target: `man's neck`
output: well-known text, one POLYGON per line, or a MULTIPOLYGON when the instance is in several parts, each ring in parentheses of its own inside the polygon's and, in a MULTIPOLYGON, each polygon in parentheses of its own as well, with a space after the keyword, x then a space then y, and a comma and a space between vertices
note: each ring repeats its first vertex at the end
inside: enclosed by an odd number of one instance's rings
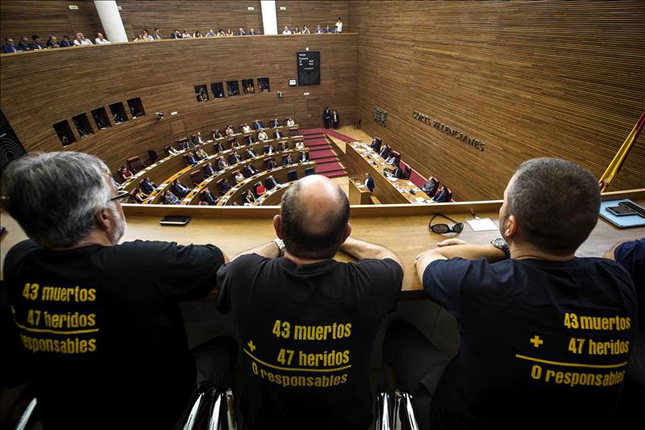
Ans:
POLYGON ((541 260, 563 262, 573 260, 575 257, 575 253, 564 255, 557 255, 546 253, 529 245, 510 243, 509 247, 511 258, 518 260, 536 259, 541 260))
POLYGON ((52 248, 56 251, 64 251, 71 250, 83 247, 95 245, 106 246, 114 246, 107 235, 101 232, 97 231, 92 231, 90 234, 75 244, 69 247, 64 247, 52 248))
POLYGON ((321 262, 328 260, 329 259, 305 259, 297 257, 291 254, 287 251, 285 249, 285 252, 284 257, 294 262, 298 265, 300 266, 313 264, 321 262))

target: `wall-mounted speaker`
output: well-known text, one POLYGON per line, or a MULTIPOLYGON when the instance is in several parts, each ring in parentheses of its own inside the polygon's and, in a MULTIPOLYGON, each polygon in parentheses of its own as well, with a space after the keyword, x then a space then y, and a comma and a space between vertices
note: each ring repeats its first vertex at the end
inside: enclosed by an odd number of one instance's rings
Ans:
POLYGON ((8 163, 14 159, 26 154, 25 150, 3 113, 0 110, 0 173, 8 163))

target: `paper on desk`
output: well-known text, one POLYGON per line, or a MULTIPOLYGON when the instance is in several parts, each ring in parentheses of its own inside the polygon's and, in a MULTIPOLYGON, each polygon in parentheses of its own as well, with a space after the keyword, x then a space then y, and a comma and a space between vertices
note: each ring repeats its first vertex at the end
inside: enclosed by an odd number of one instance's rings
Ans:
POLYGON ((470 219, 466 220, 471 227, 474 231, 493 231, 498 230, 497 225, 489 218, 480 218, 478 219, 470 219))

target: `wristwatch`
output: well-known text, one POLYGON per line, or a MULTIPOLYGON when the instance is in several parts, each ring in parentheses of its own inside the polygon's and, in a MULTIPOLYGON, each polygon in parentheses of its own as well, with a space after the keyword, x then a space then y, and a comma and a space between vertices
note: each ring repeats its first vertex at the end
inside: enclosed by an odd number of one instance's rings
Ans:
POLYGON ((276 238, 271 242, 275 243, 279 250, 279 255, 280 257, 284 255, 285 250, 285 246, 283 241, 281 239, 277 238, 276 238))
POLYGON ((506 257, 506 258, 510 258, 510 250, 506 242, 503 238, 497 238, 493 240, 492 239, 491 243, 493 246, 503 251, 506 257))

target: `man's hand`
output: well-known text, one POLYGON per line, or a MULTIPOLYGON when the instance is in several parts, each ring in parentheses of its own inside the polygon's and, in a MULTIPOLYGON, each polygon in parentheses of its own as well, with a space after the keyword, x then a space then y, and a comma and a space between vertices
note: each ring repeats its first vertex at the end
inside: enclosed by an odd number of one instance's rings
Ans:
POLYGON ((441 242, 437 243, 437 247, 442 247, 456 245, 468 245, 469 243, 459 239, 455 238, 450 238, 452 239, 447 239, 441 242))

